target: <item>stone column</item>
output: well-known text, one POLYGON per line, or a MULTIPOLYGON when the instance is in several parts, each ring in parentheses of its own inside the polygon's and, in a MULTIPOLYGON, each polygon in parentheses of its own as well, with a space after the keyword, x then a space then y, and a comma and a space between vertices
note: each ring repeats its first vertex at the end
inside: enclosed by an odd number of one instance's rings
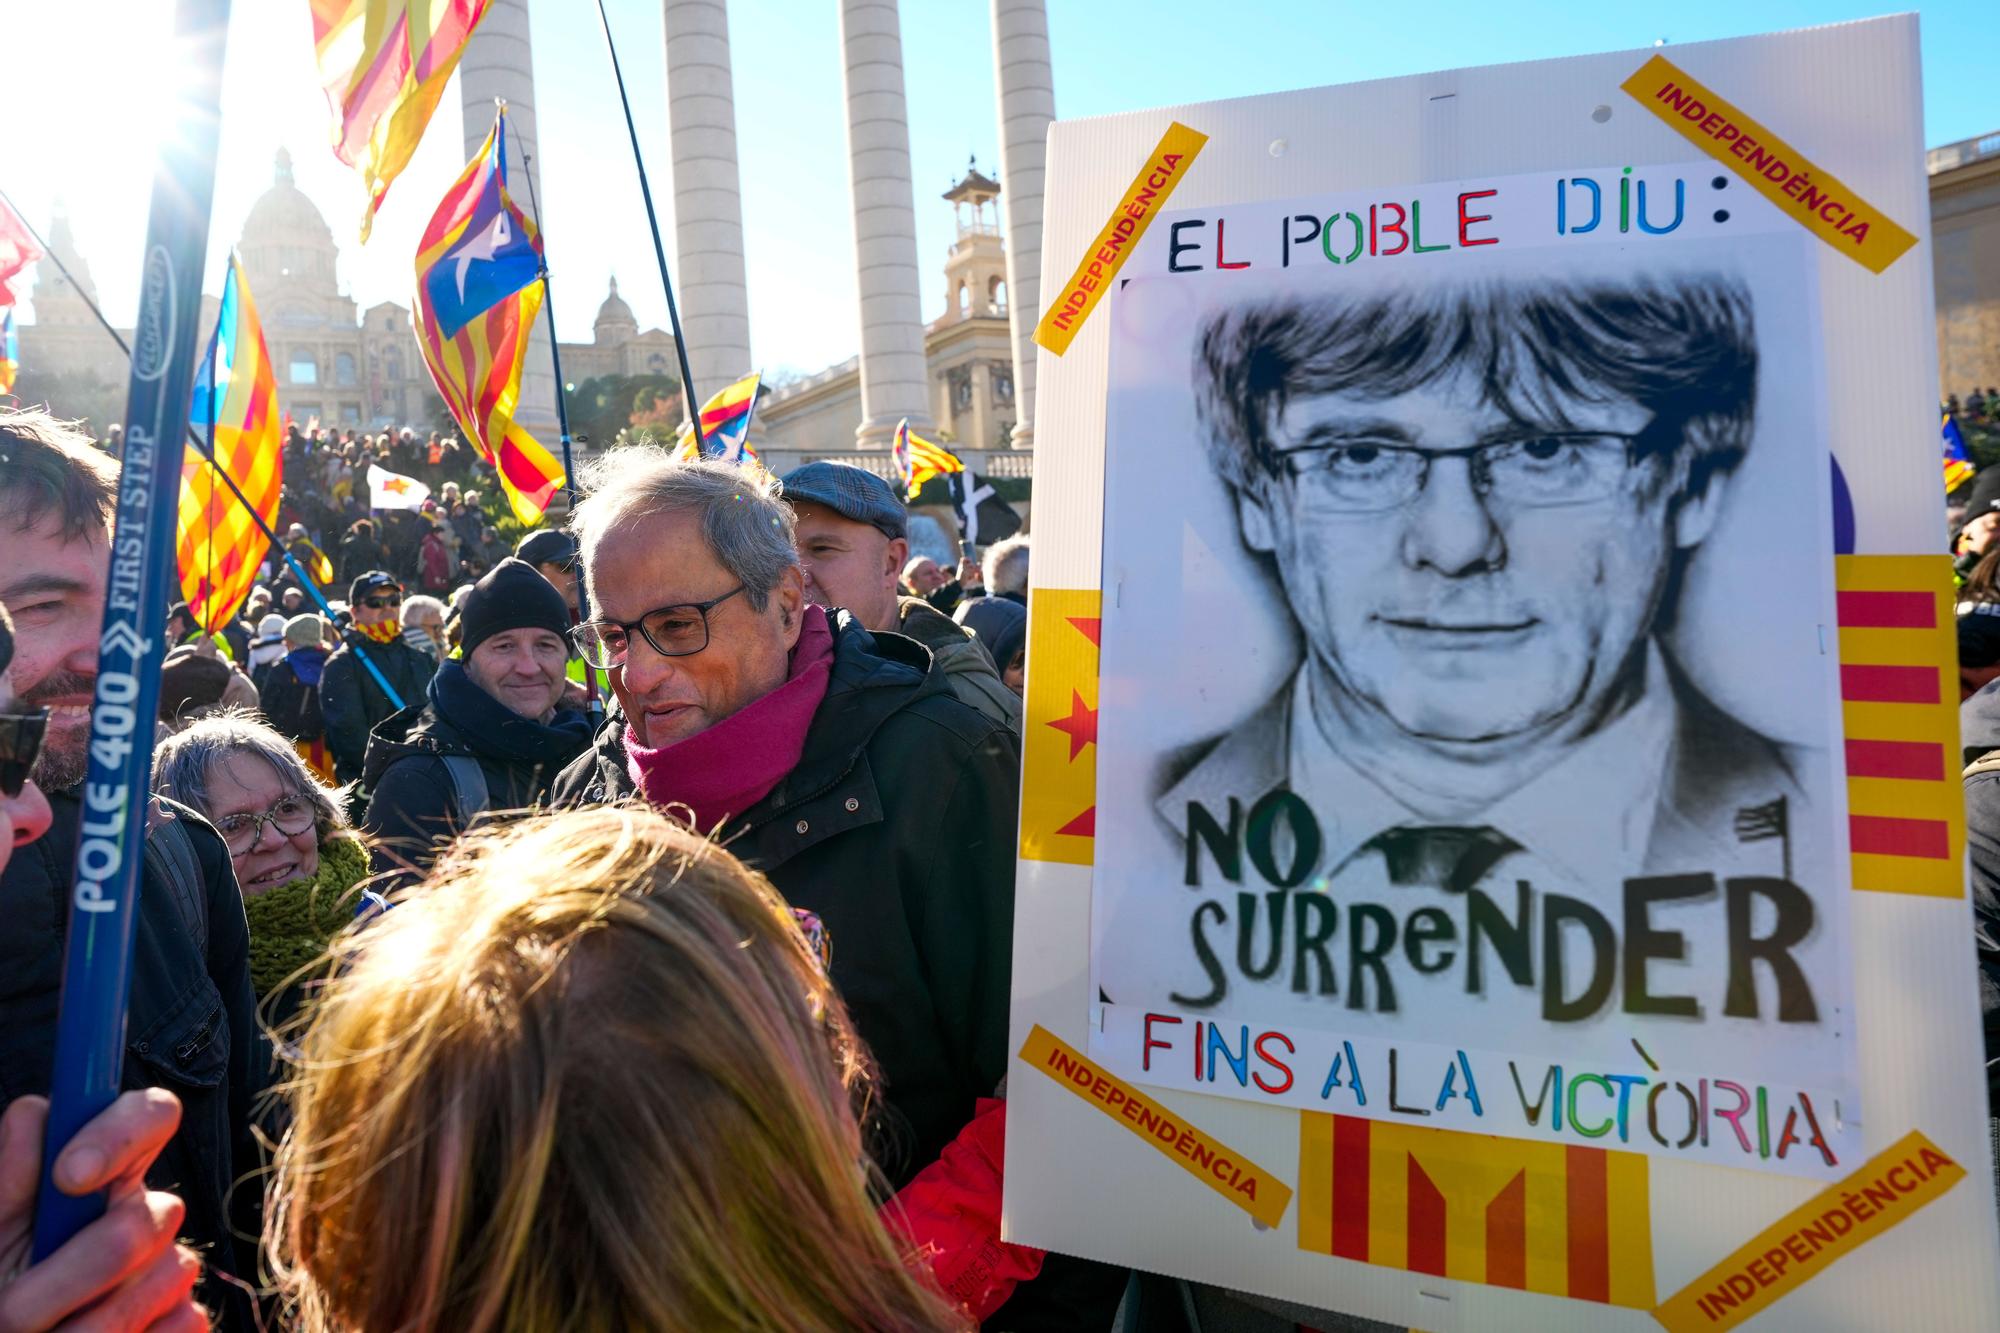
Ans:
POLYGON ((970 430, 960 432, 958 444, 962 449, 985 450, 992 447, 995 431, 992 401, 993 397, 991 367, 984 359, 972 363, 970 379, 972 400, 970 430))
POLYGON ((1002 205, 1004 209, 1009 321, 1014 345, 1014 385, 1017 422, 1010 441, 1014 448, 1032 447, 1037 347, 1033 337, 1040 313, 1040 277, 1046 137, 1054 115, 1053 84, 1045 0, 992 0, 996 84, 1001 144, 1002 205))
MULTIPOLYGON (((540 198, 540 159, 536 129, 534 81, 527 0, 493 0, 490 11, 469 42, 459 67, 466 161, 477 151, 492 127, 495 97, 506 100, 509 126, 508 178, 509 194, 523 213, 533 217, 529 183, 521 168, 525 155, 534 178, 535 198, 540 198)), ((548 316, 538 311, 524 362, 516 419, 559 456, 560 447, 555 406, 556 387, 548 339, 548 316)))
POLYGON ((889 448, 899 420, 906 416, 916 431, 935 429, 928 408, 928 380, 920 299, 907 115, 896 0, 841 0, 840 12, 861 325, 860 377, 863 418, 855 433, 859 448, 889 448))
POLYGON ((730 50, 725 0, 663 0, 676 236, 676 293, 696 394, 703 400, 752 370, 730 50))

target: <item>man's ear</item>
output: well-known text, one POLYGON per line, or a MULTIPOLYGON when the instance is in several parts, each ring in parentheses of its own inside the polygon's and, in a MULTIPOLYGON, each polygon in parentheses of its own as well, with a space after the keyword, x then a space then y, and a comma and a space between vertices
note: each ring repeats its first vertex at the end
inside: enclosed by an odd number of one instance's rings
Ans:
POLYGON ((893 589, 900 589, 901 572, 909 557, 909 544, 907 538, 892 538, 886 543, 884 560, 886 566, 884 570, 886 585, 893 589))
POLYGON ((1697 546, 1711 535, 1720 518, 1722 503, 1728 487, 1729 475, 1718 469, 1710 474, 1700 495, 1684 493, 1673 513, 1675 545, 1684 549, 1697 546))
POLYGON ((1252 550, 1264 553, 1273 553, 1276 545, 1275 524, 1263 498, 1246 485, 1234 488, 1238 520, 1244 542, 1252 550))
POLYGON ((773 594, 773 598, 780 612, 780 625, 787 651, 796 646, 802 630, 802 613, 805 602, 804 577, 799 565, 793 564, 785 569, 773 594))

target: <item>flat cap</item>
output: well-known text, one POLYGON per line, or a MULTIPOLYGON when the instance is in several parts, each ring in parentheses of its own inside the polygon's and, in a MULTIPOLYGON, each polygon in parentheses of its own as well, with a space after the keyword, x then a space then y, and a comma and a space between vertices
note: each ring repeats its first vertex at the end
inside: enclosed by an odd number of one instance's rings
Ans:
POLYGON ((849 520, 874 526, 892 539, 908 537, 908 511, 885 480, 859 466, 820 460, 797 468, 782 479, 783 497, 790 502, 809 502, 825 506, 849 520))

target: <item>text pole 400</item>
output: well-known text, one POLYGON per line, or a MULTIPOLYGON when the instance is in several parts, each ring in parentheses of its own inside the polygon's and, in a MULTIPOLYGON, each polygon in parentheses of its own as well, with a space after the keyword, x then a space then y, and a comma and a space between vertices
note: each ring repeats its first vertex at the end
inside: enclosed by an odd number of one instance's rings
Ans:
POLYGON ((164 643, 164 616, 176 567, 174 541, 219 132, 220 91, 229 0, 177 0, 174 51, 157 66, 163 80, 173 80, 177 113, 161 140, 151 202, 105 607, 92 711, 83 819, 70 906, 50 1109, 35 1223, 34 1259, 43 1259, 105 1210, 104 1194, 73 1198, 55 1189, 50 1176, 56 1156, 80 1128, 114 1100, 121 1082, 127 1005, 164 643))

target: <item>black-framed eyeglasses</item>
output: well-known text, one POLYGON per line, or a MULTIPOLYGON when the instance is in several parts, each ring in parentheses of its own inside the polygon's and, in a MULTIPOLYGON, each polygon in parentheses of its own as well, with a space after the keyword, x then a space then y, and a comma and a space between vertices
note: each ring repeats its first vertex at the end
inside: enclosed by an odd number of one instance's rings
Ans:
POLYGON ((636 621, 624 622, 600 617, 571 628, 570 638, 581 658, 589 665, 603 670, 624 665, 633 631, 637 632, 655 652, 664 657, 690 656, 705 650, 709 641, 708 615, 716 607, 746 590, 746 585, 740 583, 734 589, 708 601, 667 606, 650 611, 636 621))
POLYGON ((1526 507, 1548 507, 1594 503, 1617 494, 1635 465, 1653 452, 1644 447, 1648 436, 1607 432, 1538 432, 1486 441, 1457 449, 1426 449, 1395 442, 1364 439, 1287 450, 1277 455, 1283 468, 1296 484, 1305 507, 1333 513, 1373 513, 1399 508, 1414 501, 1426 487, 1432 464, 1438 459, 1465 458, 1476 493, 1502 504, 1526 507))
POLYGON ((299 795, 289 795, 282 798, 266 811, 260 813, 248 812, 223 816, 213 822, 232 855, 242 855, 255 850, 261 839, 263 828, 267 823, 282 837, 298 836, 314 826, 317 814, 311 802, 299 795))
POLYGON ((25 714, 0 714, 0 792, 11 798, 19 797, 40 754, 46 734, 49 712, 44 708, 25 714))
POLYGON ((386 596, 373 596, 362 599, 362 605, 378 610, 399 608, 402 604, 403 598, 399 595, 390 595, 386 596))

